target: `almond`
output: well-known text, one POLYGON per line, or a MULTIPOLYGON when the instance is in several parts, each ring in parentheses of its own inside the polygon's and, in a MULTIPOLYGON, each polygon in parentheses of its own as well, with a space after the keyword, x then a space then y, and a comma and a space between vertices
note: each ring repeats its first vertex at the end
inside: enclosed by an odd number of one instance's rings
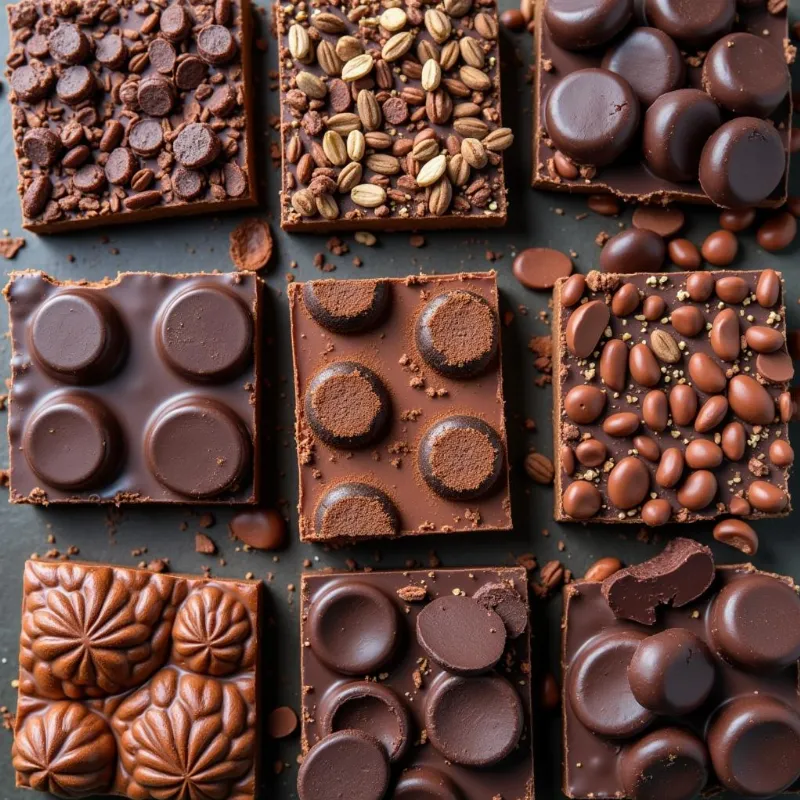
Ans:
POLYGON ((363 53, 347 61, 344 65, 341 71, 342 79, 349 82, 360 80, 365 77, 372 71, 374 64, 373 56, 367 53, 363 53))
POLYGON ((421 169, 417 177, 417 182, 420 187, 425 187, 430 186, 437 182, 446 171, 447 163, 446 155, 441 154, 426 162, 421 169))
POLYGON ((351 192, 353 188, 357 186, 362 179, 363 169, 360 163, 354 161, 347 164, 341 171, 338 176, 337 183, 338 192, 345 194, 351 192))
POLYGON ((347 163, 348 156, 345 144, 341 135, 337 132, 329 129, 324 135, 322 144, 324 153, 333 166, 342 166, 347 163))
POLYGON ((414 35, 407 31, 394 34, 385 44, 382 49, 382 58, 388 62, 399 60, 410 50, 414 42, 414 35))
POLYGON ((678 363, 681 359, 681 352, 677 344, 673 338, 668 332, 659 329, 652 332, 650 338, 651 347, 657 358, 665 363, 674 364, 678 363))
POLYGON ((386 193, 383 188, 374 184, 367 183, 357 185, 352 189, 350 194, 352 202, 359 206, 366 208, 376 208, 386 202, 386 193))

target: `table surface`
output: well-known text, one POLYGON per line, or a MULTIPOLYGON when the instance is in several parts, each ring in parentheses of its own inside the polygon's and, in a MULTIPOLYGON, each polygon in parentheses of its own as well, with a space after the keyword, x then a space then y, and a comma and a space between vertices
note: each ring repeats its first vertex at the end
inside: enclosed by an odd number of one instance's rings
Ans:
MULTIPOLYGON (((110 228, 57 237, 36 237, 21 230, 9 111, 4 97, 0 102, 0 227, 26 239, 26 245, 6 269, 42 269, 56 277, 98 279, 130 269, 169 272, 232 269, 228 253, 229 232, 246 216, 263 215, 271 222, 276 246, 270 269, 263 275, 268 283, 263 435, 266 505, 281 503, 289 512, 290 545, 279 554, 241 551, 226 530, 232 511, 213 509, 215 524, 204 531, 218 544, 218 556, 200 555, 193 549, 203 507, 114 509, 101 507, 44 509, 0 504, 0 704, 14 710, 22 568, 30 554, 77 547, 81 559, 131 566, 152 558, 168 558, 171 570, 199 574, 204 564, 220 577, 241 577, 249 572, 268 581, 274 627, 264 652, 266 708, 285 704, 299 709, 299 577, 305 559, 320 567, 402 568, 410 558, 424 566, 436 558, 445 566, 512 565, 519 554, 534 553, 540 564, 558 558, 578 577, 598 557, 613 555, 633 564, 656 553, 668 536, 681 533, 711 544, 721 564, 740 561, 740 552, 712 542, 710 524, 667 527, 643 541, 638 527, 557 525, 552 519, 553 489, 532 484, 521 465, 530 447, 552 456, 551 388, 536 386, 535 357, 527 345, 532 336, 549 335, 549 293, 534 293, 521 286, 510 273, 515 252, 527 246, 542 246, 577 252, 575 267, 584 273, 596 266, 600 250, 594 239, 602 230, 612 235, 630 223, 630 207, 617 220, 588 213, 585 197, 535 192, 529 187, 531 114, 529 74, 531 35, 502 33, 504 120, 516 133, 515 145, 506 154, 511 217, 506 228, 492 232, 428 233, 423 248, 411 247, 409 234, 381 234, 372 249, 344 237, 351 252, 337 257, 326 250, 327 237, 283 235, 277 227, 279 174, 269 159, 269 147, 279 139, 268 123, 278 110, 278 96, 270 72, 276 68, 276 49, 264 0, 260 0, 260 32, 268 47, 256 57, 261 194, 264 206, 255 212, 110 228), (515 530, 509 533, 416 537, 337 550, 298 543, 291 354, 286 296, 287 274, 305 280, 321 277, 312 260, 320 252, 336 269, 325 277, 356 278, 496 268, 503 310, 514 312, 512 322, 502 330, 515 530), (526 417, 537 422, 535 432, 522 426, 526 417), (145 556, 132 551, 146 547, 145 556)), ((776 268, 785 273, 789 327, 800 326, 798 244, 779 254, 767 254, 757 246, 753 229, 741 236, 740 254, 732 268, 776 268)), ((800 558, 795 517, 755 524, 762 539, 756 565, 800 578, 800 558)), ((560 735, 557 713, 536 711, 536 792, 539 798, 559 797, 560 735)), ((265 745, 262 796, 284 800, 295 796, 297 737, 265 745), (278 760, 285 765, 279 776, 271 766, 278 760)), ((533 606, 534 668, 537 676, 557 669, 561 601, 557 597, 533 606)), ((688 207, 685 235, 699 244, 717 225, 718 211, 688 207)), ((0 798, 19 797, 10 760, 11 732, 0 729, 0 798)), ((0 337, 0 369, 8 376, 9 340, 0 337)), ((0 51, 7 51, 7 31, 0 21, 0 51)), ((512 8, 514 0, 501 0, 501 8, 512 8)), ((800 498, 797 480, 791 481, 796 498, 800 498)))

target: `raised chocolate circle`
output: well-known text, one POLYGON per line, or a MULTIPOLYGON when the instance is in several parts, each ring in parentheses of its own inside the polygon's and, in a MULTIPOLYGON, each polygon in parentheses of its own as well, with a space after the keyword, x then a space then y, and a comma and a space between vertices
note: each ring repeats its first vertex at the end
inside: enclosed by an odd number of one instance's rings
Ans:
POLYGON ((162 35, 171 42, 178 42, 185 38, 190 32, 192 25, 192 20, 186 8, 182 5, 174 4, 164 9, 160 17, 160 30, 162 35))
POLYGON ((658 176, 676 182, 689 182, 697 180, 701 154, 708 139, 719 127, 722 121, 719 107, 706 93, 697 89, 686 88, 669 92, 656 99, 645 114, 643 129, 643 152, 649 168, 658 176))
POLYGON ((22 146, 26 157, 36 164, 46 168, 52 166, 57 160, 62 150, 62 144, 60 138, 48 128, 30 128, 24 135, 22 146))
POLYGON ((326 694, 320 703, 317 715, 317 724, 322 737, 340 730, 359 730, 372 736, 384 746, 391 762, 397 762, 403 758, 411 743, 411 718, 405 702, 395 691, 374 681, 359 681, 336 685, 326 694))
POLYGON ((128 142, 132 150, 138 155, 145 157, 151 157, 158 154, 164 144, 163 130, 160 123, 156 120, 148 119, 140 119, 133 123, 128 130, 128 142))
POLYGON ((159 315, 156 336, 159 353, 177 373, 187 378, 215 383, 231 379, 243 371, 252 360, 254 330, 252 315, 242 301, 232 292, 222 286, 196 284, 172 296, 159 315))
POLYGON ((602 60, 601 67, 625 77, 645 109, 662 95, 684 86, 686 73, 685 63, 678 47, 670 37, 656 28, 646 27, 635 27, 608 51, 602 60))
POLYGON ((557 149, 580 164, 600 167, 610 164, 630 147, 638 131, 640 119, 640 104, 631 86, 624 78, 606 69, 588 68, 568 73, 550 91, 545 104, 545 124, 548 136, 553 140, 557 149))
POLYGON ((628 678, 631 690, 637 702, 646 708, 659 714, 684 715, 698 708, 709 696, 715 682, 715 671, 713 658, 706 644, 694 634, 684 628, 670 628, 646 638, 638 646, 628 668, 628 678))
POLYGON ((384 747, 376 739, 358 730, 347 730, 333 733, 317 742, 305 756, 298 772, 297 783, 298 797, 303 800, 381 800, 389 786, 390 772, 389 761, 384 747))
POLYGON ((725 705, 709 726, 706 737, 712 762, 717 778, 724 787, 742 795, 757 797, 769 797, 785 792, 800 776, 800 714, 777 699, 762 692, 737 697, 725 705))
POLYGON ((124 63, 128 54, 127 46, 121 36, 115 34, 107 33, 97 41, 95 53, 95 57, 99 63, 108 68, 114 70, 119 69, 124 63))
POLYGON ((419 766, 407 770, 402 774, 396 785, 392 794, 392 800, 463 800, 463 795, 451 777, 431 767, 419 766))
POLYGON ((690 0, 645 0, 645 13, 648 23, 658 28, 683 45, 697 48, 706 47, 731 30, 733 25, 736 11, 736 0, 704 0, 697 2, 690 0))
POLYGON ((127 340, 122 323, 113 305, 99 293, 92 290, 76 288, 59 292, 53 295, 39 307, 29 325, 30 346, 33 357, 47 373, 61 381, 76 384, 94 384, 108 379, 124 360, 127 348, 127 340))
POLYGON ((391 405, 389 394, 382 380, 368 367, 353 361, 341 361, 332 363, 321 370, 311 379, 306 390, 304 408, 308 423, 317 437, 330 446, 342 449, 349 448, 362 448, 371 444, 383 435, 390 419, 391 405))
POLYGON ((318 535, 327 539, 352 538, 396 535, 400 529, 400 519, 395 504, 387 494, 378 488, 359 482, 344 482, 333 486, 323 495, 318 504, 314 516, 315 530, 318 535))
POLYGON ((523 727, 523 709, 518 693, 508 681, 495 673, 478 677, 463 677, 442 672, 435 680, 428 691, 425 706, 425 725, 431 744, 448 759, 458 764, 475 767, 483 767, 496 764, 511 753, 519 741, 523 727))
POLYGON ((596 47, 610 40, 626 26, 633 14, 633 0, 548 0, 544 8, 544 19, 553 41, 558 45, 568 50, 581 50, 596 47))
POLYGON ((710 614, 710 626, 713 643, 724 657, 745 668, 760 671, 786 668, 800 659, 800 598, 790 586, 777 578, 762 574, 752 574, 731 582, 722 589, 714 600, 710 614))
POLYGON ((506 627, 497 612, 485 608, 471 597, 460 595, 445 595, 434 600, 426 605, 419 614, 416 621, 416 633, 419 644, 436 663, 451 673, 468 676, 481 674, 493 668, 503 655, 506 642, 506 627))
POLYGON ((329 584, 315 596, 309 608, 307 622, 308 642, 316 657, 332 670, 344 675, 363 676, 374 672, 388 664, 396 653, 400 637, 400 630, 397 610, 393 602, 377 588, 354 579, 342 579, 329 584))
POLYGON ((723 124, 708 140, 702 151, 699 168, 699 180, 704 191, 713 202, 722 207, 735 208, 751 207, 760 203, 772 193, 780 183, 786 169, 786 152, 781 138, 773 125, 755 117, 737 117, 723 124))
POLYGON ((306 282, 303 287, 303 298, 306 308, 316 322, 332 332, 343 334, 359 333, 374 328, 383 320, 391 299, 391 289, 389 281, 379 280, 325 280, 306 282))
POLYGON ((14 92, 25 102, 34 103, 43 99, 49 93, 55 79, 55 74, 52 69, 35 60, 30 63, 18 67, 13 71, 9 83, 14 92))
POLYGON ((45 484, 62 490, 81 491, 97 488, 111 480, 119 467, 124 453, 124 440, 119 426, 112 413, 102 401, 84 392, 66 391, 48 397, 30 416, 23 433, 22 450, 31 469, 45 484))
POLYGON ((483 373, 495 360, 499 347, 499 326, 496 314, 485 298, 473 292, 461 289, 437 295, 426 304, 417 318, 415 329, 415 337, 418 350, 427 364, 441 374, 454 378, 471 378, 483 373))
POLYGON ((790 89, 791 80, 782 48, 761 36, 739 31, 723 37, 712 46, 703 63, 703 85, 711 97, 722 107, 733 114, 766 118, 781 104, 790 89))
POLYGON ((426 483, 434 492, 442 497, 455 500, 476 498, 485 495, 495 487, 500 478, 504 463, 503 444, 497 432, 481 419, 463 415, 455 415, 438 420, 425 433, 420 441, 418 451, 418 463, 421 474, 426 483))
POLYGON ((624 749, 619 760, 619 774, 626 796, 632 800, 691 800, 699 795, 708 782, 709 764, 708 753, 704 742, 693 734, 680 728, 668 727, 651 732, 624 749))
POLYGON ((69 105, 77 105, 90 97, 97 88, 97 82, 94 76, 85 66, 80 65, 66 68, 57 81, 56 92, 60 100, 69 105))
POLYGON ((201 171, 189 169, 179 165, 173 172, 171 176, 171 181, 174 192, 180 199, 188 201, 194 200, 202 194, 205 188, 205 176, 201 171))
POLYGON ((140 81, 138 85, 137 96, 138 102, 142 110, 147 114, 154 117, 166 117, 170 112, 175 102, 175 90, 171 80, 157 74, 140 81))
POLYGON ((210 125, 203 123, 191 123, 185 126, 175 139, 173 145, 173 151, 176 159, 184 167, 194 169, 206 166, 216 159, 221 150, 221 142, 218 135, 210 125))
POLYGON ((629 737, 641 732, 653 722, 655 715, 636 700, 628 682, 628 668, 640 642, 646 638, 646 633, 627 629, 595 636, 584 645, 571 665, 567 675, 567 696, 573 711, 581 722, 590 730, 602 736, 611 737, 629 737))
POLYGON ((149 470, 163 486, 179 494, 198 499, 214 497, 235 488, 246 476, 251 456, 251 446, 248 435, 241 421, 232 409, 214 399, 197 395, 188 395, 158 410, 147 427, 145 439, 145 457, 149 470))
POLYGON ((72 65, 79 64, 87 58, 90 52, 90 46, 87 38, 77 25, 61 22, 48 36, 48 46, 49 52, 53 59, 62 64, 72 65))
POLYGON ((199 55, 208 63, 214 65, 224 64, 232 59, 237 51, 236 42, 230 30, 221 25, 211 25, 201 30, 197 37, 197 47, 199 55))

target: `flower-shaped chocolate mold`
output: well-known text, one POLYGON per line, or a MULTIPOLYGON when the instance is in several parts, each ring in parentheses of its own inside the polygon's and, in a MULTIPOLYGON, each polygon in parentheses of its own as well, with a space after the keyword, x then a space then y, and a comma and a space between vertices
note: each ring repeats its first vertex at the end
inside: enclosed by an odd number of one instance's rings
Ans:
POLYGON ((174 650, 178 663, 197 673, 215 676, 228 675, 239 668, 251 631, 251 623, 247 610, 239 600, 215 586, 206 586, 189 597, 178 612, 173 629, 174 650))
POLYGON ((116 761, 116 743, 106 721, 79 703, 60 701, 47 706, 44 712, 28 715, 16 733, 12 761, 19 785, 68 798, 88 796, 109 791, 116 761))

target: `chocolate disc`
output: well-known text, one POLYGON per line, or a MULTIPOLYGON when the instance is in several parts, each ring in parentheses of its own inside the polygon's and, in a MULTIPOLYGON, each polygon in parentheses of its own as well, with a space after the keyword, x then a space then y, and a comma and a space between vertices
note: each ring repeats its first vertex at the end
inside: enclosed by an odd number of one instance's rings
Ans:
POLYGON ((173 4, 164 9, 160 17, 160 30, 163 37, 171 42, 178 42, 184 39, 191 32, 192 21, 186 8, 183 5, 173 4))
POLYGON ((90 97, 97 88, 97 81, 91 72, 84 66, 74 66, 66 69, 62 72, 56 86, 57 95, 62 102, 69 105, 77 105, 90 97))
POLYGON ((630 85, 644 107, 648 107, 661 95, 681 88, 685 84, 686 70, 685 63, 678 47, 670 37, 656 28, 646 27, 638 27, 632 29, 621 41, 608 50, 601 63, 602 68, 609 70, 622 76, 630 85))
POLYGON ((628 669, 628 680, 634 697, 642 706, 660 714, 680 716, 689 713, 697 708, 706 700, 714 685, 715 673, 713 658, 705 643, 685 628, 670 628, 646 638, 638 646, 628 669))
POLYGON ((221 25, 211 25, 200 31, 197 37, 197 47, 199 55, 208 63, 214 65, 220 65, 228 62, 236 55, 237 49, 236 42, 230 30, 221 25))
POLYGON ((700 794, 708 780, 709 764, 708 753, 704 742, 691 733, 680 728, 666 727, 649 733, 623 750, 619 763, 619 775, 627 797, 633 800, 692 800, 700 794))
POLYGON ((573 711, 582 723, 593 732, 606 737, 629 737, 641 732, 655 719, 655 714, 638 703, 631 690, 628 680, 628 668, 639 644, 647 636, 642 632, 625 629, 596 636, 586 644, 570 667, 567 676, 566 692, 573 711))
POLYGON ((402 760, 411 742, 411 718, 403 699, 393 690, 374 681, 359 681, 339 685, 326 694, 320 703, 317 718, 320 733, 323 737, 340 730, 358 730, 368 734, 380 742, 384 746, 391 762, 402 760))
POLYGON ((707 732, 708 747, 716 776, 724 787, 738 794, 756 797, 769 797, 782 793, 800 778, 800 715, 777 699, 766 694, 754 693, 738 697, 725 705, 710 725, 707 732))
POLYGON ((358 730, 347 730, 333 733, 320 740, 305 756, 298 772, 297 789, 300 800, 341 800, 346 797, 350 800, 381 800, 388 788, 390 776, 389 761, 384 747, 376 739, 358 730))
POLYGON ((599 265, 603 272, 617 274, 632 274, 642 272, 661 272, 666 255, 666 246, 662 237, 650 230, 631 228, 617 234, 607 241, 600 255, 599 265))
POLYGON ((154 75, 141 81, 138 86, 137 99, 142 110, 147 114, 154 117, 166 117, 170 112, 175 102, 175 92, 172 82, 160 75, 154 75))
POLYGON ((568 50, 580 50, 592 48, 607 42, 625 27, 633 15, 633 0, 548 0, 544 8, 544 19, 553 41, 558 45, 568 50))
POLYGON ((48 46, 49 52, 53 59, 63 64, 70 65, 80 64, 87 58, 90 52, 89 41, 79 27, 73 24, 62 22, 48 36, 48 46))
POLYGON ((23 102, 35 103, 47 96, 55 80, 55 74, 51 68, 35 60, 28 64, 25 64, 14 69, 9 82, 12 89, 23 102))
POLYGON ((500 437, 494 429, 479 418, 460 415, 455 415, 439 420, 426 431, 419 443, 417 460, 420 472, 427 485, 437 494, 444 498, 456 500, 471 499, 485 495, 496 486, 502 474, 505 461, 503 444, 500 437))
POLYGON ((696 48, 706 47, 731 30, 735 19, 736 7, 736 0, 704 0, 697 2, 690 0, 645 0, 645 13, 648 23, 658 28, 683 45, 696 48))
POLYGON ((303 287, 303 300, 307 310, 318 323, 331 332, 344 334, 357 333, 375 328, 383 320, 391 299, 391 289, 389 281, 352 280, 324 280, 306 282, 303 287))
POLYGON ((557 149, 580 164, 602 167, 612 163, 631 146, 638 130, 640 119, 640 104, 630 84, 622 77, 606 69, 590 68, 568 73, 551 90, 545 104, 545 126, 557 149))
POLYGON ((238 297, 224 288, 214 285, 195 285, 171 297, 159 316, 156 338, 160 354, 178 374, 190 379, 216 383, 231 379, 242 372, 252 359, 253 325, 252 315, 238 297))
POLYGON ((115 34, 107 33, 97 41, 95 53, 95 57, 98 62, 109 69, 116 70, 120 69, 123 65, 128 55, 127 47, 121 37, 115 34))
POLYGON ((214 399, 195 395, 189 395, 159 410, 148 425, 145 441, 145 452, 148 468, 163 486, 185 496, 198 499, 214 497, 235 488, 244 478, 251 458, 251 447, 248 435, 240 419, 230 408, 214 399))
POLYGON ((391 800, 463 800, 463 796, 451 777, 440 771, 431 767, 424 766, 410 768, 402 774, 396 785, 391 800))
POLYGON ((375 672, 389 663, 398 648, 400 632, 396 607, 388 597, 375 587, 357 580, 347 578, 329 584, 314 597, 308 611, 307 628, 309 645, 316 656, 329 668, 343 675, 364 676, 375 672))
POLYGON ((513 586, 502 583, 487 583, 482 586, 473 594, 473 598, 485 608, 496 612, 503 621, 509 638, 515 638, 519 636, 526 630, 528 623, 528 609, 524 600, 513 586))
POLYGON ((719 105, 733 114, 766 118, 777 108, 786 96, 790 88, 791 81, 783 50, 767 39, 750 33, 739 32, 724 36, 711 47, 704 61, 702 74, 704 88, 719 105))
POLYGON ((447 595, 438 598, 426 605, 417 617, 416 628, 418 642, 434 661, 449 672, 461 675, 477 675, 492 669, 502 656, 506 642, 506 631, 504 623, 498 614, 484 607, 471 597, 456 595, 447 595))
POLYGON ((134 174, 138 171, 139 165, 138 159, 129 148, 123 147, 116 147, 109 155, 105 165, 105 174, 107 181, 113 185, 125 186, 132 178, 134 174))
POLYGON ((360 482, 346 482, 335 485, 324 494, 317 507, 314 516, 316 534, 327 539, 353 538, 396 535, 400 529, 400 522, 395 504, 387 494, 376 488, 360 482))
POLYGON ((163 130, 158 120, 142 119, 133 123, 128 130, 128 142, 132 150, 138 155, 145 157, 156 156, 164 145, 163 130))
POLYGON ((222 146, 219 137, 209 124, 201 123, 189 123, 176 137, 173 144, 173 151, 178 162, 185 167, 194 169, 206 166, 215 160, 219 154, 222 146))
POLYGON ((708 140, 702 152, 699 168, 699 180, 704 191, 713 202, 722 207, 741 208, 757 205, 767 198, 778 186, 786 170, 787 156, 781 137, 771 123, 752 117, 738 117, 723 124, 708 140))
POLYGON ((351 361, 333 362, 313 377, 307 387, 304 406, 307 420, 315 435, 328 445, 338 448, 362 448, 371 444, 383 435, 390 418, 390 401, 388 393, 382 381, 373 371, 361 364, 351 361))
POLYGON ((457 290, 438 295, 427 303, 418 316, 415 327, 415 338, 420 354, 427 364, 441 374, 454 378, 471 378, 484 372, 495 360, 499 346, 499 327, 496 313, 483 297, 473 292, 462 290, 457 290))
POLYGON ((678 89, 658 97, 646 112, 643 127, 643 153, 649 167, 658 177, 677 182, 689 182, 697 180, 701 154, 708 139, 721 125, 721 115, 718 106, 706 93, 696 89, 678 89))
POLYGON ((22 146, 26 157, 36 164, 46 168, 51 166, 57 161, 62 149, 62 143, 58 136, 47 127, 29 129, 24 136, 22 146))
POLYGON ((434 681, 428 692, 425 705, 425 726, 431 744, 446 758, 458 764, 474 767, 483 767, 496 764, 510 754, 519 742, 523 726, 523 709, 518 693, 509 682, 495 673, 478 677, 464 677, 441 673, 434 681))
POLYGON ((783 669, 800 659, 800 597, 784 582, 766 574, 745 576, 726 585, 715 599, 710 613, 711 633, 714 644, 724 657, 745 668, 757 671, 783 669))

